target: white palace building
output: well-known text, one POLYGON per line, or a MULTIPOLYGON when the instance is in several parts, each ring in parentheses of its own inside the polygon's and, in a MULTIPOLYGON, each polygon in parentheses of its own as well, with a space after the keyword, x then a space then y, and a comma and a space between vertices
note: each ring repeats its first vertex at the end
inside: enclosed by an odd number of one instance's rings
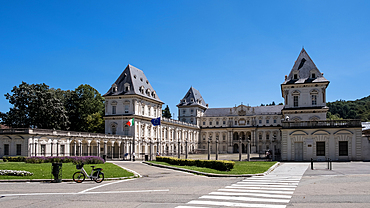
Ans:
POLYGON ((326 92, 329 82, 318 69, 303 48, 290 72, 281 85, 281 92, 285 102, 284 105, 264 106, 248 106, 242 104, 238 106, 226 108, 209 108, 199 91, 191 87, 177 105, 178 109, 179 121, 162 117, 162 102, 142 70, 128 65, 104 96, 105 100, 105 134, 94 134, 79 132, 70 132, 32 129, 17 129, 0 130, 0 156, 9 155, 105 155, 109 158, 122 158, 127 152, 130 156, 134 151, 138 158, 148 154, 151 158, 157 151, 162 155, 174 155, 192 153, 205 153, 209 150, 211 154, 220 153, 246 153, 249 146, 251 153, 258 153, 262 154, 267 150, 272 150, 277 160, 292 161, 326 160, 328 157, 334 161, 363 160, 370 160, 370 147, 369 138, 362 135, 361 120, 327 120, 326 92), (150 120, 161 117, 161 125, 153 126, 150 120), (126 123, 134 117, 134 125, 130 127, 126 123))

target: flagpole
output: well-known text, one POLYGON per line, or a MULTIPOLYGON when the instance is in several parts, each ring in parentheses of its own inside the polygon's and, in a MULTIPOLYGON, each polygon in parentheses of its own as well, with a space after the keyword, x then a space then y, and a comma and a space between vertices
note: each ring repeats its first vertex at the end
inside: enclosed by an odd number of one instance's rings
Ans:
POLYGON ((134 129, 133 129, 132 133, 133 131, 133 142, 132 151, 133 157, 133 161, 135 161, 135 134, 136 136, 135 131, 135 126, 136 124, 134 118, 133 119, 133 125, 132 125, 134 129))

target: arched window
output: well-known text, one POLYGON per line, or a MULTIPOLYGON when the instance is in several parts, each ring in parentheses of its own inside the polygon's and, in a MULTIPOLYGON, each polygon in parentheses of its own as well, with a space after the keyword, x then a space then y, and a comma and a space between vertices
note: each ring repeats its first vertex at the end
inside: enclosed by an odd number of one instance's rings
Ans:
POLYGON ((112 135, 115 135, 116 133, 116 125, 112 125, 111 128, 112 135))

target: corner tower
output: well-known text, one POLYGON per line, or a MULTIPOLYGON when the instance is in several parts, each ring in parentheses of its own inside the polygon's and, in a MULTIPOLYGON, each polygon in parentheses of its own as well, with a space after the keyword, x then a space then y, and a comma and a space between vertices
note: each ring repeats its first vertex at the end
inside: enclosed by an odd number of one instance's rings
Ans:
POLYGON ((103 95, 105 98, 105 134, 114 134, 131 136, 135 136, 134 128, 129 128, 126 124, 128 120, 134 118, 135 127, 139 122, 145 122, 150 123, 150 120, 154 118, 161 117, 162 113, 161 109, 163 103, 158 96, 146 77, 143 71, 131 65, 128 65, 118 78, 112 85, 108 92, 103 95))
POLYGON ((206 104, 199 91, 192 87, 191 87, 186 94, 183 99, 181 99, 179 104, 177 105, 178 109, 179 120, 181 121, 198 125, 200 124, 200 118, 204 113, 208 107, 208 104, 206 104))
POLYGON ((283 117, 292 121, 307 121, 326 120, 326 114, 328 110, 326 106, 326 89, 329 84, 329 82, 318 69, 303 47, 289 75, 285 77, 285 81, 281 85, 282 96, 285 101, 285 106, 282 111, 283 117))

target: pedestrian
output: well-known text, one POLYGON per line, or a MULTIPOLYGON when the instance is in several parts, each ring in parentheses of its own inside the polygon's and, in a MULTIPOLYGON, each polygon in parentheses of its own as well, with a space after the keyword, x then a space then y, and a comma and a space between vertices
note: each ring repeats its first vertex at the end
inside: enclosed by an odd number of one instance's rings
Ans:
POLYGON ((132 153, 133 159, 134 162, 135 160, 135 152, 132 153))
POLYGON ((157 150, 156 156, 160 156, 160 154, 157 150))

